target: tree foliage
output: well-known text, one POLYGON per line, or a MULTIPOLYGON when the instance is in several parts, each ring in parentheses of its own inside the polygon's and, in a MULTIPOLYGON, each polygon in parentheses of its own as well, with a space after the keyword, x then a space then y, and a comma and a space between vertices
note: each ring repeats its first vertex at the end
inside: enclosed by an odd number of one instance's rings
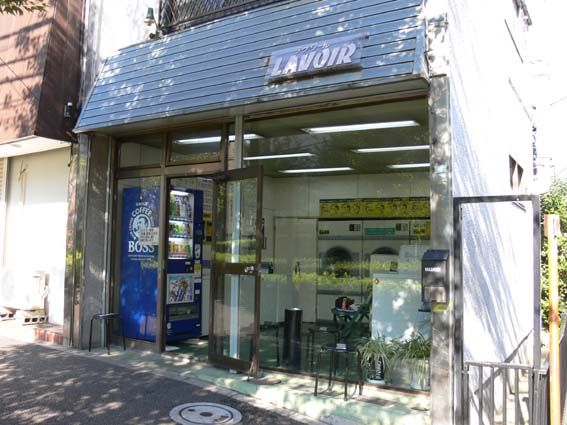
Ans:
MULTIPOLYGON (((555 180, 550 189, 542 198, 542 214, 557 214, 560 218, 562 232, 566 232, 558 238, 559 273, 560 311, 567 312, 567 181, 561 180, 555 180)), ((549 277, 547 247, 547 240, 544 236, 541 253, 542 269, 542 289, 541 300, 542 314, 545 328, 548 328, 549 302, 549 277)))
POLYGON ((4 14, 21 15, 26 12, 30 12, 37 11, 41 12, 45 11, 46 3, 47 0, 0 0, 0 14, 4 14))

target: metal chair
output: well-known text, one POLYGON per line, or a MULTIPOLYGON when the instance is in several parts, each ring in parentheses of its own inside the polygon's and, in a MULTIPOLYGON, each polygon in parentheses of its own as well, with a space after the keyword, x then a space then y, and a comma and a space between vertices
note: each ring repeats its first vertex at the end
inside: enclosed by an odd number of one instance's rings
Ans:
POLYGON ((340 328, 332 326, 320 325, 314 325, 308 329, 307 347, 306 358, 306 364, 309 360, 310 366, 310 371, 313 371, 314 357, 315 345, 315 341, 316 335, 320 333, 333 335, 335 344, 339 342, 341 338, 340 328))
POLYGON ((107 313, 105 314, 97 314, 93 315, 90 322, 89 341, 89 346, 88 350, 91 351, 93 322, 95 320, 102 320, 104 323, 106 332, 105 345, 107 349, 107 353, 110 354, 110 322, 113 320, 118 320, 120 327, 120 335, 122 338, 124 352, 126 349, 126 342, 125 340, 123 323, 122 319, 118 313, 107 313))
POLYGON ((363 380, 361 364, 361 355, 356 347, 343 344, 327 344, 322 346, 318 354, 317 360, 315 385, 314 394, 316 397, 318 394, 318 386, 320 366, 321 356, 324 353, 329 353, 330 357, 329 374, 328 389, 331 389, 333 378, 336 374, 336 363, 338 360, 338 355, 343 354, 345 355, 345 369, 344 400, 347 401, 348 388, 349 366, 349 360, 350 354, 357 354, 357 361, 359 378, 358 382, 359 390, 359 395, 362 395, 363 380))

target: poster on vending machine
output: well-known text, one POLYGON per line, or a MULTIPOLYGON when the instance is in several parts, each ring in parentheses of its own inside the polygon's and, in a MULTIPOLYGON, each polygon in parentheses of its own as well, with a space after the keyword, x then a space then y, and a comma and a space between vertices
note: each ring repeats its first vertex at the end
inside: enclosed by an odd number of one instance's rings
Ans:
POLYGON ((178 304, 194 302, 194 278, 193 274, 183 273, 167 274, 167 304, 178 304))

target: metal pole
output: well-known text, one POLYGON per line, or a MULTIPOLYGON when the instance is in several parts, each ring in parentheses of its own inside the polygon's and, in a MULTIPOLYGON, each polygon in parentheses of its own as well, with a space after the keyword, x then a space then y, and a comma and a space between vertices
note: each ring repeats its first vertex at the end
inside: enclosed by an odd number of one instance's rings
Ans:
POLYGON ((559 216, 552 214, 544 216, 544 229, 547 240, 548 257, 549 279, 549 313, 550 363, 549 367, 550 373, 550 425, 560 425, 561 417, 560 376, 559 337, 559 333, 560 319, 559 315, 558 264, 558 236, 561 234, 559 216))

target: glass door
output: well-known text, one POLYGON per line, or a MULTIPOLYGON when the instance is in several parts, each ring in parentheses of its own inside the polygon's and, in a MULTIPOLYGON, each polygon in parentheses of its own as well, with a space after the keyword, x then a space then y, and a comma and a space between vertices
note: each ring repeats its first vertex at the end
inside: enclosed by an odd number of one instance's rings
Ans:
POLYGON ((261 168, 231 170, 214 179, 213 216, 213 263, 211 289, 211 304, 209 350, 209 361, 217 365, 255 374, 258 370, 259 309, 261 248, 262 174, 261 168))

